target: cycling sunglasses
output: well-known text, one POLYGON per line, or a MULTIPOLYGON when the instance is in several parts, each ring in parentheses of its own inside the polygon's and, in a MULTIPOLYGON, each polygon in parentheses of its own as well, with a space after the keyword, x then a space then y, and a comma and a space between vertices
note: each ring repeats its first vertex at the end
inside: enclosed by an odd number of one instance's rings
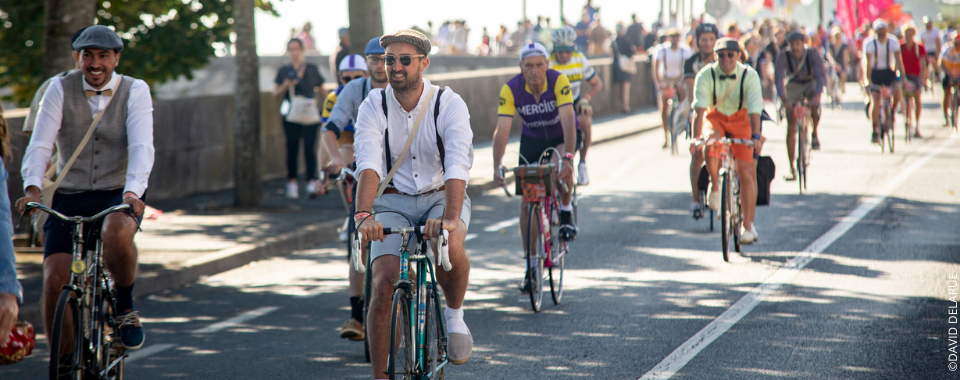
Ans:
POLYGON ((720 59, 729 58, 727 59, 732 59, 736 57, 738 53, 736 52, 730 51, 726 51, 728 52, 718 52, 716 53, 718 58, 720 59))
POLYGON ((341 79, 344 83, 346 83, 356 79, 364 77, 363 75, 357 75, 352 77, 350 76, 342 76, 341 79))
MULTIPOLYGON (((408 66, 412 63, 412 58, 421 58, 426 56, 424 55, 399 55, 399 61, 402 66, 408 66)), ((387 54, 389 55, 384 55, 384 61, 387 66, 393 66, 397 60, 397 56, 387 54)))

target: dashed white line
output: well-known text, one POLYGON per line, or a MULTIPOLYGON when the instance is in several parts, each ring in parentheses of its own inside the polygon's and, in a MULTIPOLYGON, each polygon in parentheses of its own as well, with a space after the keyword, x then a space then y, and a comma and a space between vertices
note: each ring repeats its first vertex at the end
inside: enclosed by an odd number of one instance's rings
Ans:
POLYGON ((469 241, 474 239, 478 237, 478 235, 476 234, 467 234, 464 241, 469 241))
POLYGON ((945 142, 918 161, 906 168, 880 190, 876 195, 862 198, 860 205, 841 221, 813 242, 797 256, 790 260, 761 284, 752 290, 700 331, 682 344, 652 369, 642 376, 639 380, 668 379, 674 375, 703 350, 748 314, 769 295, 791 281, 794 276, 880 204, 916 171, 954 142, 958 135, 954 134, 945 142))
POLYGON ((125 360, 125 363, 128 364, 134 361, 148 357, 175 347, 175 344, 157 344, 131 352, 125 360))
POLYGON ((198 334, 203 334, 219 332, 225 329, 230 328, 250 320, 266 315, 279 309, 280 307, 270 306, 268 307, 263 307, 245 312, 235 317, 227 319, 223 321, 215 323, 202 329, 195 330, 191 333, 198 334))

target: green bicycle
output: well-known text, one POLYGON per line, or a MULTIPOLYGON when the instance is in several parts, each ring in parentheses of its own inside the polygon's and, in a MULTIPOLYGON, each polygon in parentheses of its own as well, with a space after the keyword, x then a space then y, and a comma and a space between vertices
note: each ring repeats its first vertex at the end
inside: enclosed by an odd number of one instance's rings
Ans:
MULTIPOLYGON (((402 234, 400 270, 399 280, 394 284, 394 293, 392 299, 390 330, 390 347, 387 372, 391 380, 409 380, 442 379, 444 367, 449 363, 447 355, 447 337, 443 318, 440 313, 440 290, 434 274, 435 264, 429 253, 428 240, 423 237, 424 226, 383 228, 384 235, 395 234, 402 234), (418 248, 412 254, 408 248, 411 235, 417 237, 420 243, 418 248), (414 267, 410 268, 411 261, 414 267)), ((450 271, 453 267, 449 260, 448 244, 449 234, 445 229, 439 240, 439 260, 444 270, 450 271)), ((359 273, 366 273, 366 268, 359 256, 354 254, 354 266, 359 273)), ((354 252, 359 252, 360 239, 359 232, 354 232, 352 241, 354 252)))

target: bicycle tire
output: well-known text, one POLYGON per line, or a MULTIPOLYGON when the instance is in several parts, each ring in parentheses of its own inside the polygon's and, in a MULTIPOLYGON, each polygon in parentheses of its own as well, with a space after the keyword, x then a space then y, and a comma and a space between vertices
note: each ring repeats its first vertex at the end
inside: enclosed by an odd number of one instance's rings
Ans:
POLYGON ((725 262, 729 262, 729 254, 731 233, 730 206, 730 201, 728 193, 728 173, 723 173, 721 180, 721 204, 720 208, 721 216, 721 245, 723 258, 725 262))
POLYGON ((364 283, 361 296, 363 303, 363 315, 364 321, 361 321, 363 325, 365 335, 364 344, 365 362, 371 362, 369 342, 369 332, 367 329, 367 324, 365 320, 368 314, 370 305, 370 301, 372 274, 372 270, 370 266, 370 257, 368 250, 369 245, 360 248, 363 251, 367 251, 366 267, 367 269, 364 274, 364 283))
MULTIPOLYGON (((90 355, 99 366, 95 369, 97 373, 103 375, 102 378, 113 380, 122 380, 124 376, 123 371, 125 363, 125 350, 120 344, 114 345, 119 342, 119 327, 115 321, 116 314, 114 310, 115 298, 109 287, 110 279, 106 278, 101 284, 98 294, 94 295, 95 304, 99 305, 100 314, 95 316, 96 320, 92 324, 96 330, 90 336, 98 335, 99 339, 93 346, 100 348, 90 355)), ((100 276, 106 276, 105 272, 100 272, 100 276)))
POLYGON ((534 204, 530 204, 528 209, 527 232, 527 240, 525 243, 525 263, 527 270, 528 289, 530 298, 531 306, 534 312, 539 312, 542 304, 543 286, 543 275, 544 261, 543 257, 544 247, 544 236, 542 230, 543 223, 540 219, 540 210, 538 205, 534 204))
POLYGON ((736 172, 732 172, 730 180, 730 192, 731 222, 732 238, 734 245, 734 250, 738 253, 742 253, 740 237, 741 237, 742 211, 742 206, 740 202, 740 197, 739 178, 736 174, 736 172))
MULTIPOLYGON (((565 257, 569 247, 566 241, 559 239, 559 224, 551 224, 551 246, 556 247, 555 251, 559 258, 554 257, 553 251, 550 255, 550 265, 547 269, 549 279, 551 295, 554 304, 560 304, 562 297, 562 285, 565 257)), ((551 203, 551 207, 556 207, 559 213, 559 204, 556 199, 551 203)))
POLYGON ((799 194, 803 195, 805 184, 804 185, 805 178, 806 166, 805 162, 806 158, 806 145, 805 120, 803 124, 798 126, 796 167, 798 183, 799 194))
POLYGON ((410 321, 411 311, 406 289, 399 288, 394 291, 391 313, 390 336, 390 347, 388 359, 388 374, 390 380, 412 380, 414 370, 413 351, 415 346, 410 321))
POLYGON ((434 288, 424 287, 426 296, 425 303, 425 326, 424 357, 426 361, 423 365, 423 372, 428 375, 426 378, 432 380, 439 380, 443 379, 443 368, 436 370, 445 358, 445 348, 441 343, 441 339, 443 335, 439 318, 443 317, 439 313, 438 305, 439 295, 434 284, 434 288))
POLYGON ((50 339, 50 351, 49 374, 51 380, 70 379, 80 379, 83 375, 83 369, 85 358, 85 345, 82 339, 76 339, 83 335, 77 332, 82 331, 82 322, 80 314, 80 300, 74 290, 66 289, 61 292, 55 311, 52 333, 50 339), (71 335, 73 348, 71 353, 67 356, 63 356, 60 349, 55 349, 64 345, 64 339, 67 333, 71 335), (69 324, 72 331, 65 331, 65 323, 69 324), (64 321, 68 314, 71 321, 64 321))

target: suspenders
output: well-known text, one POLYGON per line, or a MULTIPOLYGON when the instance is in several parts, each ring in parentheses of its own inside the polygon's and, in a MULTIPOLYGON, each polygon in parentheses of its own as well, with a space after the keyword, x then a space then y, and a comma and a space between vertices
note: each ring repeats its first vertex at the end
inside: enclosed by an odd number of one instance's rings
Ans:
MULTIPOLYGON (((389 127, 389 120, 387 102, 385 90, 382 90, 382 108, 385 118, 388 122, 384 132, 384 142, 385 156, 387 167, 387 172, 391 171, 393 163, 392 156, 390 152, 389 127)), ((437 123, 440 112, 440 102, 444 89, 440 88, 437 94, 434 115, 435 132, 437 145, 443 170, 445 171, 445 151, 441 136, 439 134, 439 127, 437 123)))
MULTIPOLYGON (((740 83, 740 93, 739 106, 738 111, 743 108, 743 104, 744 96, 743 92, 744 90, 744 82, 747 70, 743 70, 741 74, 740 83)), ((716 83, 717 79, 714 67, 711 67, 711 74, 713 78, 713 104, 717 106, 716 87, 716 83)))

